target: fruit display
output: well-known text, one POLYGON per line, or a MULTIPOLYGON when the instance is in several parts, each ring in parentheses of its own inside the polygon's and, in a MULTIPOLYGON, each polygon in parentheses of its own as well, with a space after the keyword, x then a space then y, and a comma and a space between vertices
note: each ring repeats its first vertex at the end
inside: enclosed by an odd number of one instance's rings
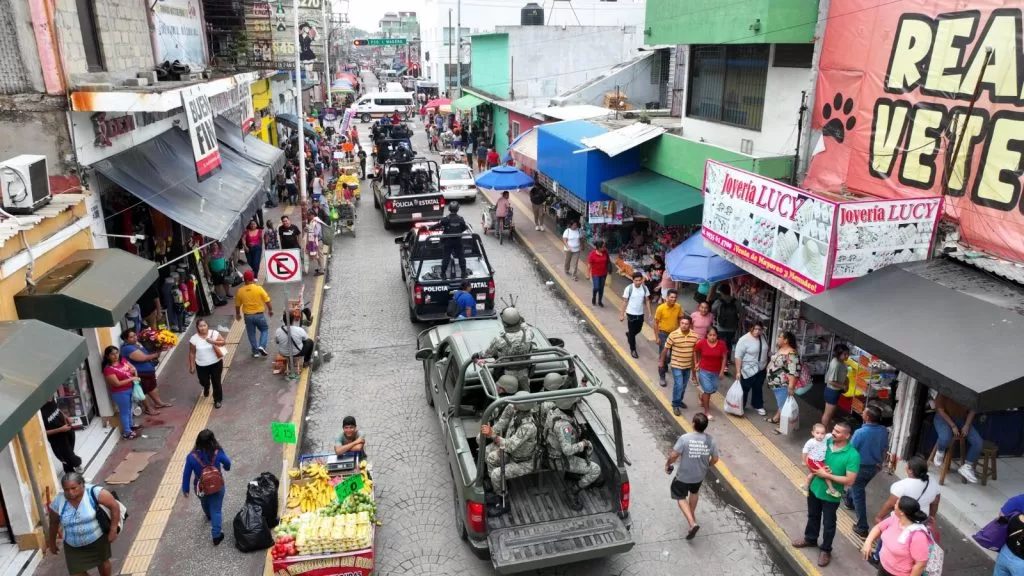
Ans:
POLYGON ((292 520, 288 525, 282 524, 275 529, 276 542, 285 544, 279 548, 276 544, 274 550, 285 553, 282 557, 294 555, 306 556, 339 553, 370 548, 373 540, 373 522, 370 512, 366 511, 355 513, 339 513, 335 515, 325 515, 322 510, 320 513, 305 513, 292 520))
POLYGON ((287 534, 283 534, 276 537, 274 546, 271 549, 271 555, 273 559, 277 560, 298 554, 298 551, 295 545, 294 536, 287 534))
POLYGON ((325 466, 319 462, 314 462, 300 469, 289 470, 289 477, 296 480, 290 485, 286 503, 286 508, 298 508, 303 512, 309 512, 327 506, 336 501, 334 489, 331 483, 331 479, 325 466))
POLYGON ((336 502, 321 510, 320 514, 326 516, 333 516, 351 514, 367 514, 371 522, 376 522, 376 504, 371 495, 361 491, 352 494, 346 498, 343 502, 336 502))

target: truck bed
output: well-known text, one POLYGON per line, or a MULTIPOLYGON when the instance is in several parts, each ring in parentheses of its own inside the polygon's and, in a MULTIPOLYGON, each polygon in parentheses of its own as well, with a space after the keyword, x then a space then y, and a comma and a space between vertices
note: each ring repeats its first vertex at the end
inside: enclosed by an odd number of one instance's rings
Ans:
POLYGON ((567 490, 563 473, 559 471, 543 471, 508 481, 508 500, 511 511, 501 516, 487 519, 489 530, 494 530, 530 524, 535 524, 618 511, 619 502, 609 482, 600 488, 590 487, 580 492, 580 499, 583 504, 583 510, 575 511, 568 507, 565 497, 567 490))

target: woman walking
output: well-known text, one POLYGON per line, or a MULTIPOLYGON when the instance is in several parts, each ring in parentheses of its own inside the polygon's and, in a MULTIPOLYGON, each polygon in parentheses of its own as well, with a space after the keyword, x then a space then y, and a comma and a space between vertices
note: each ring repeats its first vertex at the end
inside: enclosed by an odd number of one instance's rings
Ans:
POLYGON ((215 295, 226 303, 227 299, 231 297, 230 288, 231 287, 229 269, 227 258, 222 245, 220 242, 214 242, 211 246, 208 254, 207 261, 208 278, 214 289, 215 295))
POLYGON ((263 245, 265 250, 276 250, 280 249, 279 239, 272 219, 268 219, 265 224, 265 228, 263 231, 263 245))
POLYGON ((588 254, 588 261, 592 283, 592 303, 597 305, 603 308, 603 293, 608 273, 609 263, 609 255, 606 247, 604 241, 598 240, 594 242, 595 249, 588 254))
POLYGON ((62 490, 50 504, 48 512, 50 528, 47 541, 47 548, 54 556, 60 552, 57 543, 58 525, 62 530, 64 537, 64 551, 68 572, 73 576, 84 576, 89 574, 90 570, 97 569, 100 576, 112 576, 111 545, 116 539, 120 530, 121 516, 121 506, 111 493, 101 487, 86 483, 82 475, 76 472, 68 472, 61 479, 62 490), (99 521, 97 512, 101 504, 109 510, 109 528, 105 531, 99 521))
POLYGON ((189 344, 189 373, 198 373, 198 378, 203 390, 203 397, 209 397, 212 385, 214 405, 216 409, 221 408, 223 397, 222 382, 223 362, 225 339, 215 330, 211 330, 206 319, 198 319, 197 324, 197 333, 191 337, 189 344))
POLYGON ((869 533, 861 550, 865 560, 870 558, 876 541, 880 538, 882 543, 879 555, 880 563, 877 576, 921 576, 927 564, 932 537, 922 523, 929 517, 921 509, 917 501, 909 496, 903 496, 899 500, 894 513, 875 526, 869 533))
POLYGON ((187 499, 191 487, 199 498, 206 518, 211 522, 212 541, 215 546, 220 544, 224 538, 222 527, 222 506, 226 489, 223 478, 222 469, 230 472, 231 462, 217 441, 212 431, 204 429, 197 436, 193 451, 186 457, 182 483, 182 493, 187 499))
POLYGON ((874 520, 876 524, 881 523, 895 508, 900 498, 904 496, 908 496, 915 499, 923 510, 927 511, 928 518, 927 522, 937 543, 939 542, 939 535, 936 529, 936 518, 941 499, 940 489, 938 483, 930 481, 927 462, 923 457, 915 456, 906 461, 906 478, 895 482, 890 488, 890 495, 878 513, 874 520))
POLYGON ((160 352, 150 353, 138 343, 137 333, 132 329, 127 329, 121 336, 123 343, 120 350, 122 356, 128 360, 134 367, 141 386, 146 396, 144 404, 144 410, 147 415, 159 415, 158 408, 172 407, 172 404, 163 402, 157 389, 156 366, 155 360, 159 359, 160 352))
POLYGON ((323 227, 320 220, 311 213, 307 217, 305 233, 305 241, 306 253, 310 260, 316 262, 316 268, 314 275, 322 275, 325 267, 324 258, 321 249, 321 245, 323 233, 323 227))
POLYGON ((701 391, 700 400, 704 413, 709 421, 713 421, 714 417, 710 413, 710 397, 718 391, 719 381, 724 375, 727 364, 728 349, 723 342, 719 340, 717 331, 711 326, 706 332, 706 338, 699 341, 694 345, 695 363, 698 369, 697 378, 701 391))
MULTIPOLYGON (((797 382, 801 369, 799 356, 796 351, 796 337, 791 331, 785 331, 777 338, 777 353, 773 355, 766 368, 766 382, 769 389, 773 393, 777 403, 776 411, 772 417, 766 420, 770 423, 778 425, 781 415, 781 409, 788 397, 794 396, 797 382)), ((776 429, 775 432, 781 434, 780 430, 776 429)))
MULTIPOLYGON (((697 333, 700 338, 706 338, 713 324, 713 316, 710 311, 710 305, 706 301, 698 303, 697 310, 692 316, 692 329, 697 333)), ((717 330, 716 335, 717 338, 717 330)))
POLYGON ((263 234, 255 220, 250 220, 243 237, 247 263, 255 275, 259 276, 260 267, 262 262, 263 244, 263 234))
POLYGON ((119 349, 114 346, 108 346, 104 351, 102 366, 103 373, 112 398, 117 406, 122 429, 122 435, 124 439, 133 439, 137 436, 135 430, 142 427, 133 423, 133 402, 132 395, 134 383, 137 378, 136 370, 127 360, 121 357, 119 349))

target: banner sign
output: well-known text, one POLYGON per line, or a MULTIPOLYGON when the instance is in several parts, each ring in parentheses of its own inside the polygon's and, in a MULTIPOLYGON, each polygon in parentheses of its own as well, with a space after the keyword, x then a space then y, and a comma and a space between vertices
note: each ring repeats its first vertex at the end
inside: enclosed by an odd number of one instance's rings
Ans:
POLYGON ((257 1, 245 4, 245 23, 247 36, 251 43, 250 61, 254 67, 262 67, 266 63, 270 63, 274 61, 272 46, 273 38, 271 15, 272 10, 269 2, 257 1))
POLYGON ((243 113, 241 126, 243 138, 254 130, 256 122, 254 104, 252 94, 252 84, 245 82, 243 88, 243 113))
POLYGON ((164 0, 152 3, 153 17, 152 33, 155 37, 157 50, 156 61, 161 62, 167 61, 171 62, 178 61, 191 67, 193 71, 202 70, 206 66, 204 33, 205 35, 205 26, 201 11, 200 0, 164 0))
POLYGON ((961 238, 970 245, 1016 262, 1024 262, 1024 197, 1020 178, 1024 157, 1020 135, 1024 133, 1023 96, 1020 89, 1024 67, 1021 9, 999 0, 975 0, 966 8, 957 0, 882 2, 875 0, 832 0, 823 42, 812 122, 822 133, 824 149, 813 158, 804 186, 815 191, 855 190, 891 200, 929 196, 943 199, 944 215, 960 223, 961 238))
POLYGON ((208 98, 204 92, 202 84, 182 89, 182 103, 187 117, 190 138, 194 156, 198 181, 203 181, 221 168, 221 160, 214 122, 214 114, 208 98))

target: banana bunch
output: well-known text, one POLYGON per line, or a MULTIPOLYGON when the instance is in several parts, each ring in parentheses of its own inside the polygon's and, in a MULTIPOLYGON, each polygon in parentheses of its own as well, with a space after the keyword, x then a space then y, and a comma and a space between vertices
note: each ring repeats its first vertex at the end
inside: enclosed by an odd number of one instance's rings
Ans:
POLYGON ((336 498, 335 493, 325 479, 321 478, 302 485, 292 484, 289 490, 286 506, 289 508, 299 507, 302 512, 308 512, 325 507, 332 503, 336 498))
POLYGON ((293 468, 288 471, 288 474, 289 478, 294 479, 299 479, 301 476, 302 472, 301 470, 297 468, 293 468))
POLYGON ((302 468, 302 472, 308 477, 318 480, 328 480, 329 478, 328 470, 324 464, 320 462, 313 462, 302 468))

